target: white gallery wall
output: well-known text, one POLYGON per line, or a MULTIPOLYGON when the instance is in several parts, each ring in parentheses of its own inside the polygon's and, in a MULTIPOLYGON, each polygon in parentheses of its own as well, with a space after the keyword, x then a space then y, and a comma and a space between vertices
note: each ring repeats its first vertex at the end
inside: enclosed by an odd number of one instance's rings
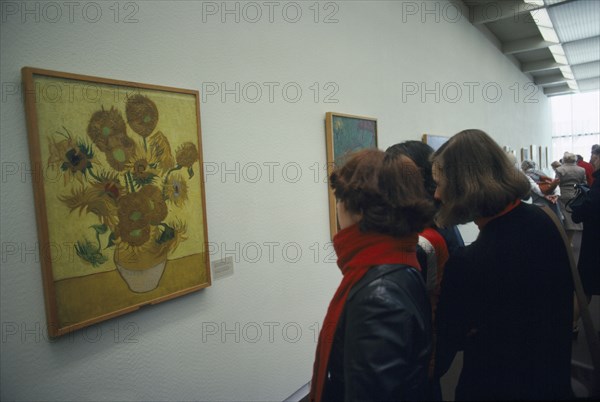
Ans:
POLYGON ((483 128, 501 144, 517 149, 532 144, 550 146, 549 100, 485 36, 458 13, 455 4, 444 1, 339 1, 209 2, 193 1, 67 2, 3 1, 0 33, 1 111, 1 324, 1 400, 282 400, 310 380, 318 327, 340 278, 329 237, 324 118, 328 111, 377 117, 381 149, 397 142, 420 139, 422 134, 450 135, 467 128, 483 128), (210 258, 234 257, 234 275, 215 281, 210 288, 120 317, 54 340, 47 338, 42 283, 20 72, 26 66, 202 91, 201 118, 210 258))

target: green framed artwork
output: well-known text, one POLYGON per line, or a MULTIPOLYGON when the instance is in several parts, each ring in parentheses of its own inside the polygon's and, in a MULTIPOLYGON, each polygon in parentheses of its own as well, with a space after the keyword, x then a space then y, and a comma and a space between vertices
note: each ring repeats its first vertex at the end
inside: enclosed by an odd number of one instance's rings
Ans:
POLYGON ((434 151, 438 150, 445 142, 449 140, 449 137, 436 135, 427 134, 423 134, 422 137, 422 142, 429 145, 434 151))
MULTIPOLYGON (((343 165, 348 156, 363 149, 370 148, 377 148, 377 119, 368 117, 328 112, 326 115, 326 144, 328 172, 334 167, 343 165)), ((330 230, 332 238, 339 229, 337 220, 336 203, 335 197, 330 187, 329 190, 329 206, 330 230)))
POLYGON ((24 85, 30 156, 36 179, 33 184, 41 258, 49 336, 58 336, 95 323, 210 286, 211 282, 207 248, 207 233, 198 91, 145 84, 25 67, 22 71, 24 85))

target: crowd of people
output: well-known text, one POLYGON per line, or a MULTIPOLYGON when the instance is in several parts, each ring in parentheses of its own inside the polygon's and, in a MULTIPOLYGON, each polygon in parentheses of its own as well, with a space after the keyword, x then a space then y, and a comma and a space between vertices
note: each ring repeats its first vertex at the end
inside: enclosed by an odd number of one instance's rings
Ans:
POLYGON ((456 400, 561 400, 574 398, 571 388, 571 354, 574 313, 573 283, 569 265, 568 242, 563 241, 559 226, 564 226, 571 239, 575 231, 583 230, 579 267, 587 297, 600 293, 600 146, 594 146, 589 164, 569 153, 553 166, 557 177, 548 179, 531 161, 524 161, 519 172, 509 157, 489 135, 479 130, 465 130, 453 136, 436 151, 423 143, 409 140, 382 151, 373 149, 357 152, 331 174, 330 183, 336 198, 339 229, 333 240, 342 279, 328 307, 317 346, 310 395, 310 401, 359 401, 442 400, 440 378, 445 375, 458 351, 463 351, 463 365, 455 394, 456 400), (465 246, 456 225, 473 222, 480 228, 475 242, 465 246), (591 184, 591 189, 576 210, 569 207, 569 200, 575 196, 574 184, 591 184), (557 223, 541 206, 549 206, 561 223, 557 223))

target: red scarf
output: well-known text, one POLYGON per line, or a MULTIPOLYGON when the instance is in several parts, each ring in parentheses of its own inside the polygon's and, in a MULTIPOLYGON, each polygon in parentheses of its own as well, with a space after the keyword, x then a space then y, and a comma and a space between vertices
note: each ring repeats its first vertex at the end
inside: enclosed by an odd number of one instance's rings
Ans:
POLYGON ((491 221, 506 214, 511 211, 519 205, 520 205, 521 201, 522 200, 518 199, 517 200, 507 206, 507 207, 497 214, 489 217, 483 217, 475 219, 474 221, 477 225, 479 229, 480 230, 491 221))
POLYGON ((416 245, 419 237, 416 233, 400 238, 371 232, 363 233, 359 230, 358 225, 354 225, 338 232, 333 241, 334 248, 338 257, 337 263, 343 275, 341 282, 329 305, 319 337, 313 371, 310 396, 310 402, 320 402, 322 398, 327 372, 329 358, 336 329, 348 295, 353 286, 363 277, 372 266, 387 264, 405 264, 420 269, 416 255, 416 245))

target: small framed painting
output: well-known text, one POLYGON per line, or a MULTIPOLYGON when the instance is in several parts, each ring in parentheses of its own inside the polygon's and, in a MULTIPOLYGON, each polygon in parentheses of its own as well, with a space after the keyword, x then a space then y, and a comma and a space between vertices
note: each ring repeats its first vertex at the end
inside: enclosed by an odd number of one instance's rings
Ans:
POLYGON ((536 164, 536 168, 540 168, 539 161, 538 151, 538 147, 535 145, 531 145, 529 146, 530 152, 530 160, 536 164))
POLYGON ((422 142, 430 146, 435 151, 437 151, 445 142, 449 140, 450 137, 435 135, 427 134, 423 134, 422 137, 422 142))
MULTIPOLYGON (((348 156, 363 149, 372 148, 377 148, 377 119, 368 117, 328 112, 326 115, 326 147, 327 155, 328 173, 336 167, 343 165, 348 156)), ((329 190, 329 213, 331 238, 335 235, 339 229, 337 220, 336 203, 335 197, 330 187, 329 190)))
POLYGON ((521 162, 525 161, 526 160, 530 160, 530 150, 531 149, 523 147, 525 148, 521 148, 521 162))

